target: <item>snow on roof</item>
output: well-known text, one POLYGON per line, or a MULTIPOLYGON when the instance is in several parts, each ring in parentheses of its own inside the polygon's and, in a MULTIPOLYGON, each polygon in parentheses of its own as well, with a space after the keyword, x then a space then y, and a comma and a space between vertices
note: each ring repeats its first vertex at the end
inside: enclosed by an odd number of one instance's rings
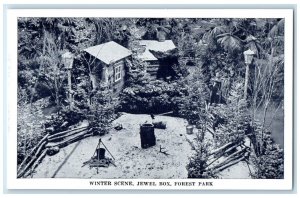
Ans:
POLYGON ((175 49, 176 47, 173 42, 172 40, 159 41, 155 40, 142 40, 138 41, 139 45, 143 46, 146 48, 144 52, 137 56, 143 60, 147 61, 152 60, 157 60, 157 58, 148 50, 151 50, 161 52, 165 52, 169 50, 175 49))
POLYGON ((98 45, 90 47, 83 50, 85 51, 103 62, 106 64, 110 64, 117 61, 129 56, 132 54, 131 51, 124 47, 120 45, 113 41, 112 41, 98 45))

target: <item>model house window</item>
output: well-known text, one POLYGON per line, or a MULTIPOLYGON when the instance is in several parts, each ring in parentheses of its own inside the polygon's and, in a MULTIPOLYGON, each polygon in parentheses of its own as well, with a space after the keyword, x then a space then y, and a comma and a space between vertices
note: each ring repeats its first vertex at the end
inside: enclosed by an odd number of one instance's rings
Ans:
POLYGON ((115 67, 115 82, 119 81, 120 79, 121 81, 121 68, 122 64, 120 63, 118 63, 115 67))
POLYGON ((154 60, 155 61, 150 61, 151 65, 159 65, 158 61, 154 60))

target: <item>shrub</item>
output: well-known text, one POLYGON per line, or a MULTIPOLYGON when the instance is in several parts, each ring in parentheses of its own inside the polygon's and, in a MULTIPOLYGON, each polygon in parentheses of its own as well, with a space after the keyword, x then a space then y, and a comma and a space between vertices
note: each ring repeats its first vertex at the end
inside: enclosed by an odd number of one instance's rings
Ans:
POLYGON ((67 130, 69 126, 74 125, 81 121, 85 119, 86 117, 85 113, 79 109, 75 109, 71 110, 70 109, 67 105, 67 107, 62 107, 62 109, 57 113, 52 114, 50 118, 45 121, 45 126, 46 128, 53 127, 53 133, 61 132, 62 131, 67 130))
POLYGON ((207 124, 207 118, 208 120, 207 111, 207 102, 209 98, 209 91, 208 87, 204 82, 204 80, 201 69, 197 67, 194 73, 190 76, 182 83, 188 87, 187 94, 183 97, 176 99, 180 100, 177 102, 179 107, 178 112, 180 116, 188 120, 189 124, 196 125, 200 132, 197 136, 197 144, 195 149, 196 153, 191 157, 188 165, 187 166, 188 174, 188 178, 212 178, 215 176, 211 173, 204 170, 207 165, 207 160, 209 147, 211 147, 211 142, 207 139, 204 140, 207 124))
POLYGON ((179 108, 178 112, 180 116, 188 120, 189 124, 202 124, 199 122, 206 120, 206 112, 205 110, 207 101, 209 97, 209 90, 207 86, 204 82, 202 76, 201 70, 197 69, 194 74, 181 84, 185 84, 188 88, 187 89, 187 93, 184 97, 178 98, 177 97, 177 101, 179 108))
POLYGON ((17 163, 19 164, 31 150, 43 137, 46 133, 44 127, 44 116, 42 111, 42 107, 48 106, 48 98, 38 100, 31 105, 24 101, 19 103, 18 102, 17 114, 18 112, 17 121, 17 163))
POLYGON ((227 143, 231 142, 240 141, 244 139, 247 128, 249 124, 250 116, 248 112, 246 102, 243 98, 243 82, 237 82, 233 84, 233 85, 230 91, 227 105, 216 106, 211 108, 212 113, 219 119, 223 121, 223 126, 221 130, 216 124, 215 134, 215 138, 216 146, 221 146, 227 143))
POLYGON ((178 82, 176 81, 170 83, 160 80, 155 80, 143 85, 139 84, 133 85, 124 89, 120 96, 120 110, 123 111, 135 113, 160 113, 168 111, 177 111, 177 102, 178 102, 177 98, 182 98, 186 93, 186 87, 180 86, 178 82))
MULTIPOLYGON (((120 103, 119 110, 122 111, 134 113, 162 113, 168 111, 174 111, 176 115, 178 111, 178 98, 181 98, 187 94, 187 86, 183 83, 183 79, 179 77, 180 71, 178 71, 178 78, 174 80, 169 79, 168 82, 161 80, 157 80, 152 78, 149 73, 146 73, 147 63, 138 59, 139 58, 135 58, 131 61, 127 61, 126 68, 128 74, 126 81, 126 87, 120 95, 120 103)), ((172 55, 168 54, 160 54, 160 56, 167 57, 172 55)))
POLYGON ((254 174, 254 178, 263 179, 283 179, 284 177, 284 153, 283 149, 280 148, 279 145, 274 143, 274 142, 271 138, 271 134, 269 131, 263 141, 264 142, 262 154, 256 157, 253 157, 254 165, 255 163, 256 170, 254 174))
POLYGON ((117 105, 117 101, 111 99, 110 95, 111 91, 104 86, 100 87, 100 89, 96 91, 94 98, 88 112, 88 116, 87 116, 89 123, 89 127, 94 131, 92 132, 96 135, 103 135, 107 133, 111 127, 111 122, 117 118, 117 116, 115 108, 117 105))
POLYGON ((206 165, 207 167, 208 150, 207 148, 211 146, 211 143, 209 142, 203 143, 205 142, 198 142, 198 145, 196 149, 196 153, 191 157, 188 165, 187 166, 188 174, 188 178, 215 178, 215 175, 208 171, 205 171, 206 165))

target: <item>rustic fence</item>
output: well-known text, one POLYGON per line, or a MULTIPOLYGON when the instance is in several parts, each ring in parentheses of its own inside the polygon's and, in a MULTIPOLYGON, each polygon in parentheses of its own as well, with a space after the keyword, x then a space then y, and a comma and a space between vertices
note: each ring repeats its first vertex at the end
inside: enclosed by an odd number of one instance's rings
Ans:
POLYGON ((213 174, 220 172, 225 169, 240 162, 240 161, 247 160, 247 159, 250 154, 250 147, 247 146, 242 143, 244 142, 231 142, 229 143, 224 145, 210 152, 206 160, 207 161, 206 166, 205 166, 203 171, 210 172, 213 174))
MULTIPOLYGON (((206 157, 202 159, 202 160, 206 162, 205 164, 200 171, 201 172, 205 172, 210 173, 214 175, 229 167, 234 165, 242 161, 246 161, 249 168, 249 163, 248 158, 250 155, 251 149, 251 145, 247 145, 245 144, 245 140, 239 140, 241 141, 230 142, 216 149, 209 152, 206 157)), ((216 119, 214 115, 209 112, 207 112, 208 118, 208 120, 206 124, 206 131, 210 133, 214 138, 215 136, 215 128, 214 123, 216 119)), ((224 134, 226 129, 222 124, 218 124, 218 130, 223 131, 224 129, 224 134)), ((187 140, 190 144, 193 149, 196 149, 194 142, 187 138, 187 140)), ((251 173, 250 169, 250 167, 249 170, 251 173)), ((199 175, 201 175, 200 172, 199 175)))
POLYGON ((30 152, 30 153, 26 155, 26 156, 22 162, 18 167, 17 172, 17 178, 26 177, 27 177, 32 174, 33 171, 47 154, 51 153, 50 151, 56 150, 64 147, 72 143, 93 135, 93 132, 90 130, 88 130, 88 126, 83 126, 85 127, 81 127, 53 134, 46 134, 30 152))
MULTIPOLYGON (((17 178, 26 177, 32 174, 34 170, 46 155, 49 154, 51 155, 51 151, 58 150, 70 144, 85 138, 93 135, 93 130, 88 130, 89 126, 86 126, 52 134, 50 133, 46 134, 30 152, 24 159, 18 167, 17 172, 17 178)), ((213 173, 217 173, 245 159, 245 155, 246 157, 249 152, 249 147, 245 146, 242 142, 231 142, 226 144, 221 147, 211 151, 205 160, 207 165, 204 167, 203 171, 208 171, 213 173)), ((207 124, 207 128, 208 132, 215 136, 215 132, 213 124, 214 116, 210 113, 208 114, 209 120, 207 124)), ((223 126, 219 124, 217 129, 221 130, 223 126)), ((194 144, 187 139, 193 148, 194 144)))

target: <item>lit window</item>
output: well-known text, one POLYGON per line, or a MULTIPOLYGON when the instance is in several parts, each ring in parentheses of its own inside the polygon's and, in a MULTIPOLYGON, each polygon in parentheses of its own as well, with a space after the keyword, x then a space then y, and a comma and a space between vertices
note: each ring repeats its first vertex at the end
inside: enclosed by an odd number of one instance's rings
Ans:
POLYGON ((115 82, 119 81, 120 79, 121 81, 121 68, 122 64, 120 63, 118 63, 115 67, 115 82))

